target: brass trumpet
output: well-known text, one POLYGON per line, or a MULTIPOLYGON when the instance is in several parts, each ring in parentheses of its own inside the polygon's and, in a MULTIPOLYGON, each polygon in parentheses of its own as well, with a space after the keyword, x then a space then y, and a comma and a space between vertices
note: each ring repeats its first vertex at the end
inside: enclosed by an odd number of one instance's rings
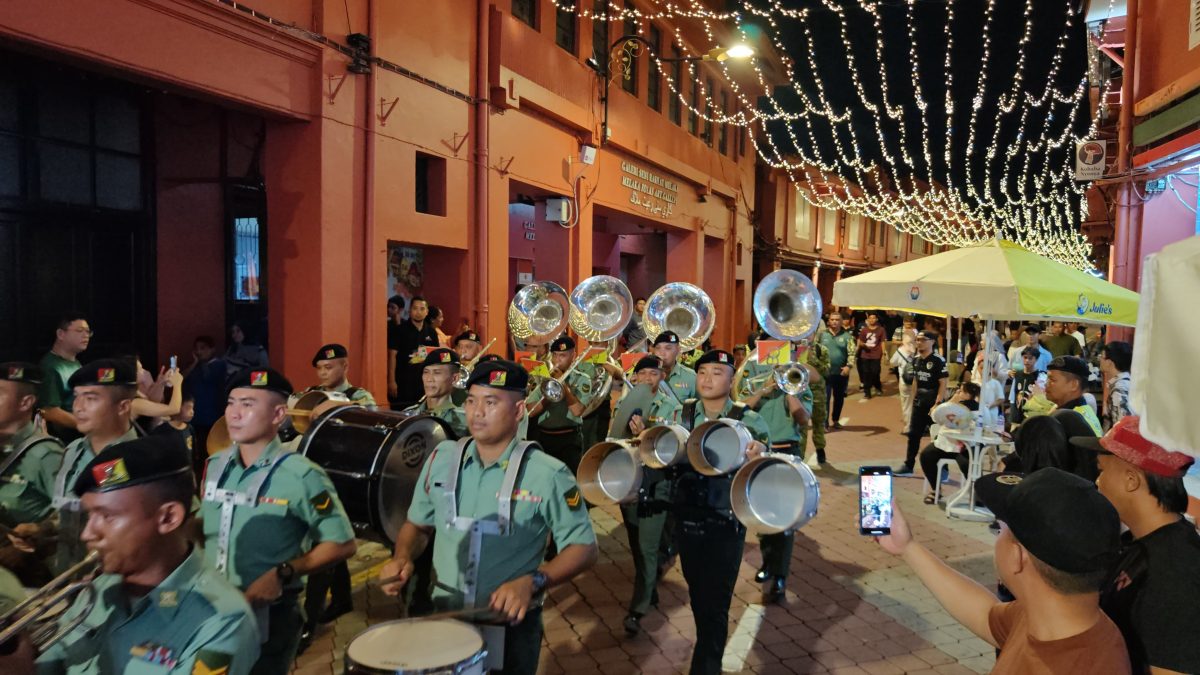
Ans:
POLYGON ((0 617, 0 625, 5 627, 0 633, 0 645, 4 645, 27 631, 38 653, 43 653, 77 627, 87 618, 95 602, 95 590, 90 578, 100 571, 99 553, 92 551, 81 561, 54 579, 0 617), (59 615, 73 604, 81 596, 85 598, 84 606, 72 620, 60 626, 58 622, 59 615))

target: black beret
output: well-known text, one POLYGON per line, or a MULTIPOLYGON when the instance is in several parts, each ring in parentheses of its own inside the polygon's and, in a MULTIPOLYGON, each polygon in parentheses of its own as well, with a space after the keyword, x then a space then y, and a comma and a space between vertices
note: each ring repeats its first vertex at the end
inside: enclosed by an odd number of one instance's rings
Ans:
POLYGON ((1081 358, 1073 356, 1060 356, 1053 359, 1047 367, 1047 371, 1055 370, 1069 373, 1077 377, 1083 382, 1087 382, 1090 376, 1090 369, 1086 361, 1081 358))
POLYGON ((422 364, 421 368, 433 365, 445 365, 458 364, 460 360, 456 352, 452 350, 444 348, 439 348, 428 352, 422 364))
POLYGON ((725 365, 733 369, 734 367, 734 357, 728 352, 719 349, 715 349, 704 353, 695 363, 697 370, 700 366, 711 363, 717 363, 725 365))
POLYGON ((496 354, 489 353, 483 355, 478 358, 477 364, 485 363, 494 361, 501 360, 500 356, 496 354))
POLYGON ((513 362, 501 359, 497 359, 477 364, 466 384, 468 390, 473 386, 478 385, 525 394, 528 384, 528 374, 524 368, 513 362))
POLYGON ((40 368, 32 363, 22 362, 6 362, 0 364, 0 379, 10 381, 23 383, 37 385, 42 383, 42 372, 40 368))
POLYGON ((470 341, 481 344, 481 341, 478 335, 475 331, 468 330, 462 333, 455 338, 454 345, 461 341, 470 341))
POLYGON ((112 386, 132 386, 136 385, 137 374, 134 362, 128 359, 98 359, 76 370, 70 377, 68 381, 68 387, 101 385, 112 386))
POLYGON ((340 344, 332 343, 321 347, 314 356, 311 363, 315 367, 319 361, 324 360, 343 358, 348 358, 348 351, 346 347, 340 344))
POLYGON ((633 370, 634 374, 642 370, 647 369, 655 369, 662 370, 663 367, 661 359, 656 356, 648 355, 638 360, 633 370))
POLYGON ((563 352, 576 349, 576 342, 570 336, 561 336, 552 342, 549 349, 550 352, 563 352))
POLYGON ((653 345, 666 344, 679 344, 679 339, 676 333, 669 331, 664 331, 657 335, 653 342, 653 345))
POLYGON ((237 373, 227 382, 226 391, 227 395, 235 389, 243 388, 260 389, 275 392, 289 398, 294 392, 292 385, 282 374, 271 368, 258 369, 254 368, 247 368, 237 373))
POLYGON ((180 436, 176 434, 153 434, 109 446, 91 460, 76 480, 74 486, 75 495, 81 495, 93 491, 106 492, 187 474, 192 471, 190 455, 180 436))

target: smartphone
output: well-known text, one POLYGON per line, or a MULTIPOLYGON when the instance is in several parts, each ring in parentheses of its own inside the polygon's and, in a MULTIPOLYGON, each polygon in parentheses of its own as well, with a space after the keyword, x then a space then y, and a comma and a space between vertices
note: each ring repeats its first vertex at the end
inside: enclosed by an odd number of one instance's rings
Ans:
POLYGON ((860 484, 860 533, 864 535, 880 536, 890 534, 892 515, 892 470, 885 466, 864 466, 859 468, 860 484))
POLYGON ((176 369, 177 367, 177 360, 178 362, 177 356, 173 355, 172 355, 169 360, 171 369, 176 369))

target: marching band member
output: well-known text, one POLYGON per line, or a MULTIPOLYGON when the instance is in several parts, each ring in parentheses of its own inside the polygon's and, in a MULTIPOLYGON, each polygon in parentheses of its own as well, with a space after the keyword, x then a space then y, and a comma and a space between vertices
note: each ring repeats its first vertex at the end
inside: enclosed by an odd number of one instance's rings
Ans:
POLYGON ((459 361, 463 363, 467 363, 478 357, 482 349, 482 344, 479 336, 474 330, 467 330, 456 337, 453 344, 454 350, 457 354, 459 361))
POLYGON ((342 393, 353 403, 368 407, 375 407, 376 403, 371 393, 363 388, 352 386, 347 379, 349 369, 347 348, 340 344, 333 343, 322 346, 313 357, 312 365, 316 370, 318 384, 308 388, 304 392, 317 391, 324 391, 342 393))
POLYGON ((356 548, 352 526, 325 471, 305 457, 283 449, 277 433, 287 414, 286 400, 294 392, 290 383, 277 371, 267 368, 242 371, 229 382, 225 416, 233 446, 208 458, 201 510, 207 562, 243 592, 256 614, 263 645, 253 672, 260 675, 285 674, 290 670, 301 636, 303 622, 298 598, 305 576, 353 556, 356 548))
POLYGON ((455 404, 452 399, 454 379, 458 371, 459 357, 453 350, 441 348, 428 352, 421 368, 421 376, 424 392, 424 400, 402 411, 408 415, 430 414, 446 422, 458 437, 469 435, 465 415, 462 408, 455 404))
MULTIPOLYGON (((529 411, 529 418, 538 421, 531 434, 545 452, 566 464, 573 476, 577 470, 583 452, 582 415, 592 398, 590 364, 581 364, 562 380, 563 396, 557 403, 543 399, 541 388, 535 389, 531 397, 532 405, 529 411)), ((576 342, 568 336, 561 336, 550 344, 550 359, 553 372, 560 376, 576 358, 576 342)))
POLYGON ((655 337, 651 351, 661 359, 667 386, 681 403, 696 397, 696 384, 697 374, 693 369, 679 362, 680 350, 679 338, 674 332, 664 331, 655 337))
POLYGON ((407 519, 397 536, 393 559, 382 568, 383 591, 396 596, 413 574, 415 560, 426 547, 428 536, 438 530, 432 546, 437 581, 433 601, 439 610, 488 607, 508 624, 503 639, 503 672, 511 675, 536 673, 543 631, 540 601, 546 588, 567 582, 593 565, 597 557, 596 539, 573 473, 561 462, 516 436, 524 412, 528 374, 515 363, 499 360, 478 364, 469 381, 465 407, 472 438, 442 442, 423 466, 407 519), (542 563, 550 537, 560 549, 552 561, 542 563), (477 560, 467 551, 479 551, 477 560))

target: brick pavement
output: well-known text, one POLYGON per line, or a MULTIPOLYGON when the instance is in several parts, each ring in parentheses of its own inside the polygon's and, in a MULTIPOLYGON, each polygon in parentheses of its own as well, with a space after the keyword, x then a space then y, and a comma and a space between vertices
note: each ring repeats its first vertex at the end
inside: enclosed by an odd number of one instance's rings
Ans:
MULTIPOLYGON (((950 619, 908 568, 857 532, 857 466, 875 463, 896 464, 903 456, 898 397, 886 396, 867 401, 854 394, 847 401, 842 420, 845 428, 828 435, 829 466, 818 473, 822 493, 819 515, 798 533, 786 598, 779 604, 762 606, 760 589, 752 578, 761 559, 756 539, 748 540, 731 611, 730 636, 724 663, 726 672, 745 673, 988 673, 994 662, 993 649, 950 619)), ((552 590, 544 614, 546 629, 540 673, 553 674, 686 673, 695 634, 680 567, 672 567, 659 587, 660 605, 643 619, 643 635, 626 639, 621 625, 632 584, 632 562, 617 510, 593 509, 601 557, 596 567, 571 584, 552 590)), ((941 510, 921 503, 921 480, 897 478, 897 496, 919 540, 962 572, 986 584, 994 583, 990 534, 984 524, 947 519, 941 510)), ((363 582, 388 554, 378 545, 364 544, 353 563, 356 611, 321 629, 313 646, 298 659, 295 673, 307 675, 342 673, 345 645, 368 625, 400 616, 398 605, 363 582)))

